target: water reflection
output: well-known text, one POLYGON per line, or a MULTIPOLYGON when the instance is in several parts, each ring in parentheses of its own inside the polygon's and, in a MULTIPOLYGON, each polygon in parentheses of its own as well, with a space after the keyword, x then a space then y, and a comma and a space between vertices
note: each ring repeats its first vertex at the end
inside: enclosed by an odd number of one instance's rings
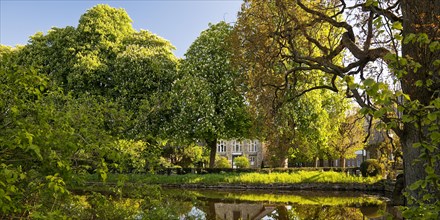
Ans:
POLYGON ((174 189, 162 189, 158 187, 146 188, 142 186, 134 189, 121 196, 96 193, 80 195, 66 207, 68 215, 75 219, 155 219, 178 219, 182 220, 186 219, 215 220, 248 220, 261 219, 265 220, 310 219, 396 219, 387 213, 391 207, 386 207, 386 200, 382 197, 350 192, 341 193, 301 191, 291 192, 245 191, 194 190, 174 189))
POLYGON ((364 208, 333 206, 319 206, 295 205, 297 206, 274 204, 268 204, 236 203, 208 202, 207 207, 194 207, 187 215, 182 215, 180 219, 195 219, 230 220, 258 220, 262 219, 266 220, 270 220, 274 219, 278 220, 297 219, 387 219, 384 213, 384 207, 376 206, 364 207, 369 210, 364 213, 364 208))
POLYGON ((337 194, 326 192, 322 193, 310 192, 300 192, 295 194, 289 193, 272 193, 265 202, 261 200, 262 196, 267 196, 268 193, 235 192, 203 191, 193 191, 197 198, 193 203, 193 207, 189 213, 180 215, 180 219, 196 219, 219 220, 257 220, 261 219, 265 220, 274 219, 278 220, 297 219, 387 219, 385 212, 386 206, 384 200, 379 197, 351 193, 337 194), (254 202, 251 198, 255 198, 254 202))

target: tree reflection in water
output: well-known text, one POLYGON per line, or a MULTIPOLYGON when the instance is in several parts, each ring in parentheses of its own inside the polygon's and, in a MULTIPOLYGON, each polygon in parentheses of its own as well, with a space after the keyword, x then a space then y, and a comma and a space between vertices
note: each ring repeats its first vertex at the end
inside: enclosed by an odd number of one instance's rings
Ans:
POLYGON ((197 218, 191 218, 195 216, 191 213, 181 216, 181 219, 188 219, 185 217, 190 217, 190 219, 225 220, 258 220, 262 219, 267 220, 271 219, 278 220, 301 219, 354 219, 387 219, 384 215, 384 210, 379 206, 374 206, 375 212, 366 214, 363 213, 360 207, 329 206, 307 205, 300 205, 296 204, 295 206, 282 204, 245 203, 227 203, 211 201, 207 201, 204 207, 196 207, 198 214, 197 218))
POLYGON ((274 192, 222 191, 216 190, 206 191, 196 191, 180 189, 162 189, 159 187, 133 191, 121 197, 97 194, 78 196, 80 199, 75 203, 68 206, 68 215, 77 219, 174 219, 237 220, 272 219, 277 220, 300 219, 387 219, 385 213, 386 203, 381 197, 365 195, 358 193, 306 192, 274 192))
MULTIPOLYGON (((333 193, 326 193, 326 196, 314 194, 309 192, 298 193, 303 195, 281 194, 269 194, 273 196, 267 201, 262 201, 258 199, 255 202, 250 199, 254 193, 244 192, 237 192, 233 193, 229 192, 207 191, 195 192, 198 201, 194 209, 198 210, 199 215, 195 218, 193 209, 190 213, 180 216, 180 219, 235 220, 242 219, 242 220, 267 219, 285 220, 292 219, 387 219, 385 214, 386 203, 378 197, 367 196, 367 201, 365 195, 327 195, 333 193), (302 198, 305 204, 301 204, 296 197, 302 198), (286 200, 290 198, 294 200, 291 203, 286 200), (305 196, 306 193, 313 194, 312 196, 305 196), (315 200, 315 204, 310 203, 315 200), (332 199, 335 203, 331 204, 332 199), (277 197, 277 200, 272 199, 277 197)), ((256 198, 261 198, 260 196, 256 196, 256 198)))

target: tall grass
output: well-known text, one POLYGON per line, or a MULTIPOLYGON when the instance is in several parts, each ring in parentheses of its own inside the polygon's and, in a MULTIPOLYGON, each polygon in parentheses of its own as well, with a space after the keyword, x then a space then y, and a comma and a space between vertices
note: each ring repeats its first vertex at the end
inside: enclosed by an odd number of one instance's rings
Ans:
MULTIPOLYGON (((107 182, 116 182, 122 178, 128 182, 139 182, 145 184, 207 184, 211 185, 228 184, 284 184, 307 183, 355 183, 372 184, 378 182, 382 177, 361 177, 349 175, 344 173, 329 171, 299 171, 292 173, 271 173, 267 174, 257 173, 250 173, 206 174, 202 175, 198 174, 174 175, 167 176, 165 175, 139 174, 109 174, 107 182)), ((94 175, 90 175, 88 178, 89 181, 100 181, 98 176, 94 175)))

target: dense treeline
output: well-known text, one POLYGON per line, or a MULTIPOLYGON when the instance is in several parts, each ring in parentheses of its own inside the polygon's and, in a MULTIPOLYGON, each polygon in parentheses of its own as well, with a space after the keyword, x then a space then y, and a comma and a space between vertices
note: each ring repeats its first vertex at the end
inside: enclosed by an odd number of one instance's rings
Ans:
MULTIPOLYGON (((67 205, 75 200, 68 189, 83 184, 82 173, 97 173, 105 182, 108 172, 153 172, 159 168, 206 166, 212 167, 230 166, 229 162, 215 154, 218 139, 260 139, 267 143, 267 165, 278 167, 286 166, 286 159, 299 163, 339 159, 343 167, 346 158, 353 157, 355 151, 366 147, 363 138, 383 133, 385 137, 381 145, 371 147, 381 152, 380 161, 391 167, 400 154, 398 138, 404 139, 406 148, 413 144, 430 152, 415 155, 412 150, 403 149, 411 154, 406 165, 419 157, 429 162, 421 165, 422 176, 415 181, 411 176, 412 189, 428 195, 437 195, 438 177, 438 119, 438 74, 422 83, 435 90, 430 99, 412 102, 414 98, 399 90, 393 91, 383 78, 363 75, 363 68, 373 68, 368 62, 383 58, 397 75, 392 77, 395 83, 411 74, 401 72, 401 65, 408 65, 409 71, 424 66, 408 58, 383 56, 383 47, 367 50, 372 37, 382 38, 382 34, 366 32, 365 51, 359 51, 346 38, 353 31, 348 23, 337 21, 341 15, 318 4, 285 1, 269 2, 246 1, 235 27, 223 22, 212 24, 196 39, 182 59, 176 58, 172 52, 174 48, 170 42, 145 30, 133 30, 130 18, 123 9, 116 9, 106 5, 97 5, 81 16, 77 27, 53 28, 46 34, 38 33, 31 37, 27 45, 14 47, 0 46, 0 197, 1 217, 8 218, 24 217, 55 218, 67 215, 72 211, 67 205), (406 135, 414 126, 419 129, 423 138, 409 139, 406 135), (357 58, 347 61, 343 53, 345 47, 357 58), (347 97, 354 97, 361 109, 357 109, 347 97), (358 52, 368 52, 367 56, 356 56, 358 52), (352 75, 361 74, 359 83, 352 75), (379 132, 365 133, 373 128, 379 132)), ((428 35, 412 36, 405 44, 415 41, 426 46, 435 57, 440 47, 434 36, 428 35)), ((433 197, 427 196, 422 201, 434 206, 427 206, 431 213, 436 213, 433 197)), ((379 7, 368 0, 363 7, 379 7)), ((365 21, 371 29, 374 16, 365 21)), ((394 31, 402 29, 401 25, 393 23, 394 31)), ((415 209, 407 215, 418 215, 420 210, 415 209)), ((248 164, 245 158, 241 158, 244 169, 248 164)), ((375 23, 378 30, 385 27, 375 23)), ((398 41, 398 36, 390 41, 398 41)))
MULTIPOLYGON (((238 68, 233 65, 231 48, 233 27, 223 22, 211 26, 201 34, 189 49, 184 60, 179 61, 172 53, 173 47, 170 42, 145 30, 137 31, 132 28, 131 20, 124 10, 112 8, 106 5, 98 5, 81 16, 78 27, 52 28, 46 35, 38 33, 31 37, 27 45, 13 48, 1 45, 1 127, 0 133, 1 151, 1 188, 0 202, 4 216, 24 216, 50 213, 54 206, 62 206, 61 197, 69 199, 68 188, 81 182, 77 174, 97 172, 104 181, 108 172, 149 172, 157 168, 178 165, 187 167, 210 162, 210 167, 214 166, 217 140, 221 138, 265 138, 264 126, 256 126, 252 130, 252 113, 245 101, 245 88, 238 68), (201 142, 209 146, 206 150, 195 144, 201 142), (31 204, 46 204, 39 207, 31 204)), ((302 155, 311 158, 318 157, 320 145, 304 146, 313 139, 323 142, 329 139, 327 127, 317 125, 329 119, 321 101, 321 93, 307 98, 285 115, 294 114, 298 111, 306 122, 298 124, 303 132, 302 148, 313 153, 302 155), (315 120, 323 115, 328 118, 315 120), (316 127, 310 128, 314 122, 316 127)), ((288 143, 283 143, 286 148, 278 148, 279 143, 273 143, 270 148, 276 162, 276 154, 290 148, 288 143)), ((337 103, 326 103, 329 109, 337 103)), ((333 114, 343 114, 344 109, 333 114)))

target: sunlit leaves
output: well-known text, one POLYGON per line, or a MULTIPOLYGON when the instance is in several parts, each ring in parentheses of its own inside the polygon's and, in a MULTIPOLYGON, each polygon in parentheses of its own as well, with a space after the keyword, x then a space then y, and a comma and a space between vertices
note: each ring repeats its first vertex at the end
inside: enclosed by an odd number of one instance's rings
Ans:
POLYGON ((175 91, 178 98, 180 113, 176 120, 180 126, 185 126, 184 132, 189 132, 192 138, 208 139, 220 137, 238 137, 242 136, 247 126, 243 120, 247 119, 244 102, 244 98, 239 92, 239 88, 237 82, 238 72, 231 64, 231 56, 229 39, 232 32, 232 27, 223 22, 211 25, 208 29, 202 32, 185 54, 186 58, 182 61, 181 68, 181 74, 182 78, 176 82, 175 91))
POLYGON ((403 27, 401 22, 397 21, 398 22, 394 22, 392 25, 392 28, 398 30, 402 30, 403 28, 403 27))
POLYGON ((41 33, 32 36, 28 45, 18 48, 0 47, 1 68, 0 73, 0 159, 0 176, 13 170, 21 178, 18 182, 8 177, 9 182, 2 184, 3 178, 0 182, 0 202, 6 200, 10 202, 1 212, 7 216, 26 216, 32 212, 34 217, 44 218, 60 211, 54 209, 56 203, 68 199, 66 185, 72 184, 72 173, 97 172, 105 180, 109 168, 119 167, 125 170, 131 166, 138 170, 157 166, 161 148, 158 143, 154 147, 148 148, 138 142, 123 145, 141 152, 132 152, 114 143, 126 143, 120 139, 128 136, 147 139, 155 143, 150 131, 164 124, 167 115, 162 113, 162 105, 166 107, 166 92, 170 90, 177 73, 177 60, 172 52, 174 47, 167 41, 147 31, 135 32, 131 25, 131 21, 124 10, 99 5, 89 10, 80 20, 78 27, 54 28, 45 35, 41 33), (148 130, 134 128, 133 124, 152 124, 140 120, 135 123, 133 115, 142 119, 140 109, 144 112, 148 112, 147 118, 158 118, 152 129, 148 130), (129 165, 122 163, 131 161, 129 165), (34 206, 29 203, 43 205, 34 206), (152 158, 146 160, 140 157, 152 158), (120 167, 114 162, 121 163, 120 167))
POLYGON ((182 62, 180 68, 180 79, 175 82, 173 89, 173 95, 178 111, 173 120, 173 133, 182 139, 202 140, 211 143, 210 167, 214 166, 215 154, 215 145, 218 138, 240 138, 245 136, 248 132, 250 124, 244 98, 238 80, 239 72, 232 64, 231 44, 230 40, 232 32, 232 27, 224 22, 216 24, 210 24, 209 28, 201 33, 199 37, 195 40, 185 54, 185 58, 182 62))

